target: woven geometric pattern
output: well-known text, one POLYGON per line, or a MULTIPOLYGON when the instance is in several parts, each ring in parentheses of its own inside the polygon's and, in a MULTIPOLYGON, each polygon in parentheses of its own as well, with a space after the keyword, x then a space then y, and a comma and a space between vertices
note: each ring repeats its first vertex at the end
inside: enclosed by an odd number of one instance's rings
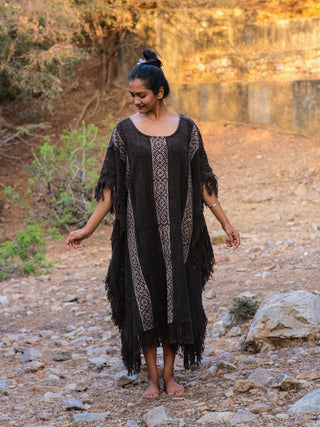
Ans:
POLYGON ((173 323, 173 288, 172 257, 171 253, 170 230, 169 200, 168 181, 168 151, 166 138, 162 137, 150 137, 153 173, 153 178, 154 196, 159 230, 162 249, 164 259, 166 268, 167 300, 167 320, 168 324, 173 323))

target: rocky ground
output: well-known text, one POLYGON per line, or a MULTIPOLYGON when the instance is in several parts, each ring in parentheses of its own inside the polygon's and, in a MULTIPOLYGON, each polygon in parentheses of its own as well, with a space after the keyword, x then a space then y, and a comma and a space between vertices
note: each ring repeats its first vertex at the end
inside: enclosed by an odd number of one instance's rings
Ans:
MULTIPOLYGON (((110 227, 103 225, 81 250, 67 252, 62 242, 51 244, 48 258, 54 262, 54 266, 46 276, 14 278, 0 282, 0 426, 37 426, 151 426, 157 417, 171 426, 218 425, 271 426, 320 426, 320 408, 311 413, 292 413, 289 408, 307 393, 320 388, 320 347, 318 342, 302 342, 281 348, 266 345, 261 353, 253 354, 241 351, 250 324, 241 325, 219 337, 213 324, 232 306, 232 298, 245 294, 267 296, 285 291, 303 289, 317 292, 319 288, 320 198, 320 140, 265 129, 246 126, 200 123, 211 164, 219 177, 221 202, 233 223, 241 232, 242 246, 234 252, 215 239, 214 246, 217 262, 215 273, 204 291, 204 302, 208 320, 206 347, 202 366, 192 371, 184 370, 181 358, 177 357, 177 378, 187 388, 184 396, 168 397, 163 391, 159 399, 152 401, 143 399, 142 394, 146 384, 145 368, 135 379, 126 377, 120 357, 119 336, 111 321, 110 309, 104 292, 103 281, 110 256, 110 227), (290 386, 269 387, 261 379, 261 375, 275 377, 279 374, 286 374, 299 382, 290 386)), ((206 212, 208 226, 212 235, 220 230, 218 222, 206 212)))

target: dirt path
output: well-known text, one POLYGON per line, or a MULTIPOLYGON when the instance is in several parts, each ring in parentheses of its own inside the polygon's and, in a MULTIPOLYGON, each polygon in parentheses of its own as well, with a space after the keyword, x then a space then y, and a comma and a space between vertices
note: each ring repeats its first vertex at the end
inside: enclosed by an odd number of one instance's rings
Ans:
MULTIPOLYGON (((319 347, 314 343, 307 343, 295 348, 274 349, 255 355, 239 352, 239 346, 249 327, 244 324, 240 335, 217 337, 212 333, 213 323, 231 307, 231 299, 245 292, 266 296, 288 290, 304 289, 319 292, 320 196, 320 139, 313 139, 247 126, 200 123, 210 161, 219 179, 221 201, 234 225, 241 232, 242 244, 238 251, 232 252, 220 244, 214 247, 217 260, 216 270, 204 293, 204 303, 209 322, 204 363, 199 369, 189 372, 182 369, 182 360, 178 358, 177 378, 186 386, 185 396, 170 398, 163 392, 157 401, 148 401, 141 398, 147 376, 144 369, 132 384, 121 387, 122 382, 130 382, 120 376, 123 369, 119 352, 119 336, 111 321, 110 310, 103 287, 103 281, 110 256, 110 227, 101 227, 81 251, 66 253, 63 243, 56 243, 49 249, 49 257, 55 264, 48 276, 9 279, 0 283, 0 426, 74 426, 79 425, 102 426, 139 426, 146 413, 157 406, 162 406, 171 411, 172 419, 168 425, 193 426, 206 412, 230 412, 244 416, 249 413, 247 420, 231 425, 270 426, 319 425, 320 415, 297 416, 288 414, 288 407, 308 392, 320 387, 319 347), (285 373, 305 380, 303 387, 295 391, 281 391, 268 388, 254 389, 246 393, 235 393, 233 388, 236 381, 245 378, 259 366, 277 373, 285 373), (210 370, 217 357, 226 352, 236 368, 232 373, 223 370, 215 373, 210 370), (83 425, 79 417, 88 413, 104 414, 100 421, 87 421, 83 425), (82 409, 67 409, 64 404, 75 397, 84 405, 82 409), (27 348, 38 350, 41 354, 34 354, 33 361, 20 361, 27 348)), ((216 220, 206 212, 210 233, 221 230, 216 220)))

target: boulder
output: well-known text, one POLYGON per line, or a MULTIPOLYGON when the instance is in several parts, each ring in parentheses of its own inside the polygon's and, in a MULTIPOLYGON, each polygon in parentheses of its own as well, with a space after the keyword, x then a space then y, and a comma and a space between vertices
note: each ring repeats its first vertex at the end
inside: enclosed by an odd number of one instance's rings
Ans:
POLYGON ((257 351, 259 351, 265 341, 269 341, 275 344, 279 344, 279 341, 283 343, 287 340, 298 339, 310 339, 320 337, 320 297, 310 292, 298 290, 275 295, 267 298, 264 300, 256 313, 248 333, 246 340, 247 345, 257 351))
POLYGON ((141 425, 145 427, 155 427, 167 425, 172 426, 174 422, 174 419, 172 414, 171 411, 163 406, 159 406, 153 408, 146 413, 143 417, 141 425))
POLYGON ((316 389, 306 395, 299 400, 289 408, 289 412, 294 413, 303 413, 314 412, 319 414, 320 412, 320 389, 316 389))

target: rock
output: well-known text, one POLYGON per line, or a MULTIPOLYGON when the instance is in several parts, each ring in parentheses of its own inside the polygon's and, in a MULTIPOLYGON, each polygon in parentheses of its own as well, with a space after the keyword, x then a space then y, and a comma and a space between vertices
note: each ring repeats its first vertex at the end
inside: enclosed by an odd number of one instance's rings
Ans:
POLYGON ((126 424, 124 425, 127 427, 139 427, 139 424, 134 420, 127 420, 126 424))
POLYGON ((51 374, 47 376, 46 379, 47 382, 52 382, 52 383, 60 381, 60 377, 56 375, 52 374, 51 374))
POLYGON ((274 416, 279 420, 285 420, 289 419, 289 417, 287 413, 279 413, 274 416))
POLYGON ((50 392, 46 392, 44 395, 45 402, 46 401, 48 402, 56 400, 61 398, 61 395, 56 393, 50 392))
POLYGON ((261 402, 257 402, 251 407, 250 411, 253 413, 257 414, 261 414, 266 412, 270 412, 272 409, 268 404, 261 402))
POLYGON ((242 332, 240 328, 236 326, 232 327, 228 332, 227 335, 231 337, 241 336, 242 334, 242 332))
POLYGON ((88 389, 88 385, 83 381, 79 381, 76 385, 75 387, 75 391, 80 392, 86 391, 88 389))
POLYGON ((273 388, 278 388, 282 390, 286 390, 297 389, 301 384, 301 382, 294 378, 282 373, 281 373, 275 377, 270 383, 269 386, 273 388))
POLYGON ((101 370, 107 366, 107 361, 105 358, 101 357, 94 357, 89 359, 89 366, 95 369, 100 370, 101 370))
POLYGON ((297 379, 300 380, 306 380, 310 381, 315 380, 320 378, 320 372, 312 371, 310 372, 302 372, 301 374, 297 375, 297 379))
POLYGON ((2 306, 7 306, 9 305, 9 301, 7 296, 0 296, 0 304, 4 305, 2 306))
POLYGON ((39 333, 40 337, 45 338, 51 338, 52 336, 53 334, 54 336, 54 332, 50 330, 40 330, 39 333))
POLYGON ((57 352, 53 355, 53 360, 56 361, 64 361, 72 359, 72 353, 70 351, 66 350, 62 350, 57 352))
POLYGON ((231 418, 233 417, 234 413, 232 412, 209 412, 196 421, 196 424, 201 424, 205 426, 206 426, 210 423, 214 424, 215 423, 217 424, 228 423, 231 418))
POLYGON ((213 231, 211 235, 211 244, 213 245, 224 244, 224 243, 228 238, 225 232, 223 231, 213 231))
POLYGON ((218 362, 217 365, 218 369, 227 372, 231 372, 237 370, 237 367, 232 363, 228 362, 221 360, 223 361, 218 362))
POLYGON ((21 368, 14 368, 10 370, 9 369, 8 373, 12 379, 13 376, 14 378, 18 377, 22 377, 25 373, 25 371, 21 368))
POLYGON ((76 295, 69 295, 65 297, 63 301, 66 302, 74 302, 78 301, 78 296, 76 295))
POLYGON ((20 362, 27 362, 41 359, 42 358, 42 354, 37 350, 33 348, 28 348, 23 354, 20 359, 20 362))
POLYGON ((64 407, 67 410, 83 410, 84 408, 84 406, 82 402, 77 399, 73 398, 70 398, 65 402, 64 407))
POLYGON ((220 320, 215 323, 214 324, 212 330, 212 337, 219 337, 225 334, 226 332, 226 327, 225 323, 221 320, 220 320))
POLYGON ((113 334, 112 333, 111 331, 105 331, 102 336, 102 341, 107 341, 111 339, 113 334))
POLYGON ((230 425, 236 425, 240 424, 247 425, 247 423, 255 421, 257 418, 257 416, 252 414, 251 413, 241 409, 239 409, 235 414, 229 421, 230 425))
POLYGON ((138 379, 136 375, 129 375, 128 376, 127 371, 121 371, 115 375, 115 379, 118 386, 120 387, 124 387, 131 384, 138 379))
POLYGON ((208 289, 210 290, 206 291, 205 295, 204 295, 206 299, 211 299, 216 298, 216 292, 212 289, 208 289))
POLYGON ((320 388, 309 393, 299 400, 289 408, 289 412, 293 413, 310 412, 314 412, 320 414, 320 388))
POLYGON ((253 381, 247 380, 237 380, 235 384, 233 389, 235 393, 243 393, 248 391, 256 387, 256 385, 253 381))
POLYGON ((216 363, 219 363, 223 361, 226 362, 232 363, 234 359, 234 355, 231 353, 226 351, 219 354, 216 359, 216 363))
POLYGON ((275 295, 267 298, 263 301, 255 315, 254 319, 251 325, 245 342, 256 349, 260 349, 264 341, 268 341, 268 339, 278 339, 283 340, 288 339, 309 338, 318 337, 320 334, 320 298, 312 293, 302 290, 297 290, 275 295))
POLYGON ((5 390, 9 388, 9 381, 7 380, 0 380, 0 393, 5 390))
POLYGON ((262 387, 269 386, 271 382, 272 382, 274 378, 274 374, 268 370, 263 368, 257 368, 253 373, 249 375, 248 380, 254 383, 255 387, 262 387))
POLYGON ((223 322, 226 328, 231 326, 233 321, 233 316, 228 312, 224 312, 219 316, 219 320, 223 322))
POLYGON ((33 361, 28 363, 24 365, 23 366, 23 370, 27 373, 32 372, 36 372, 44 368, 44 363, 39 361, 33 361))
POLYGON ((110 414, 110 412, 106 412, 104 413, 90 413, 74 414, 73 418, 76 423, 86 423, 98 421, 101 421, 107 418, 110 414))
POLYGON ((166 425, 171 426, 174 421, 171 411, 163 406, 159 406, 152 409, 145 414, 142 419, 142 426, 147 427, 154 427, 166 425))
POLYGON ((302 184, 299 184, 295 190, 294 192, 296 196, 302 196, 302 197, 306 195, 308 191, 308 187, 302 184))
POLYGON ((34 345, 38 343, 39 341, 39 336, 29 335, 24 338, 24 342, 28 344, 34 345))

